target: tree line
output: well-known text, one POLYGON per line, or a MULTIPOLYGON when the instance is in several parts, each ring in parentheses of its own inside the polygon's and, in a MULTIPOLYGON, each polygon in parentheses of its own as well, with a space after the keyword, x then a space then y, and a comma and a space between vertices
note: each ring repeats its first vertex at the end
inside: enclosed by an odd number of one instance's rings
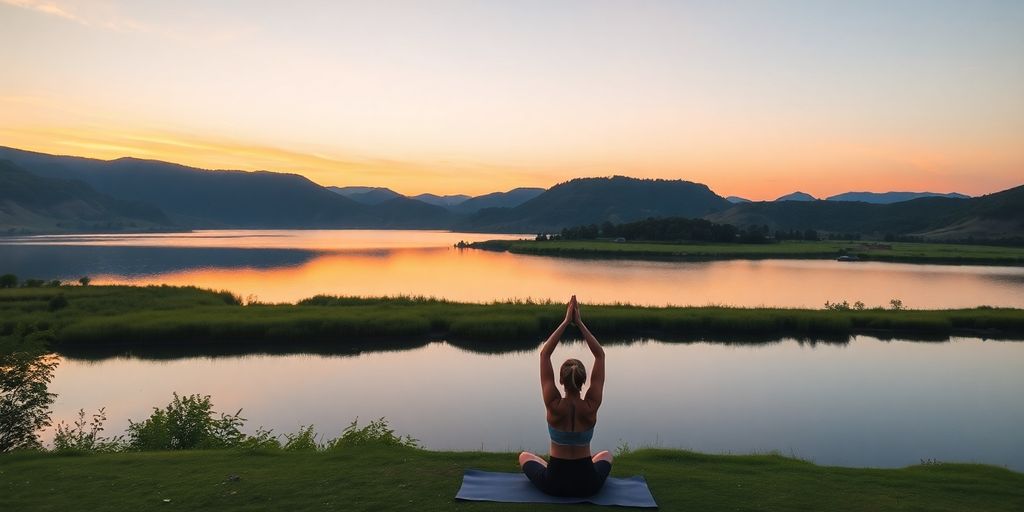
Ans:
MULTIPOLYGON (((781 240, 822 240, 822 234, 814 230, 778 230, 772 231, 768 225, 752 226, 742 228, 729 224, 716 223, 703 219, 695 219, 680 217, 650 218, 639 221, 617 224, 607 221, 601 224, 584 225, 565 228, 557 235, 538 234, 536 240, 584 240, 601 238, 652 241, 692 241, 726 243, 769 243, 781 240)), ((828 239, 859 240, 860 234, 829 234, 828 239)))

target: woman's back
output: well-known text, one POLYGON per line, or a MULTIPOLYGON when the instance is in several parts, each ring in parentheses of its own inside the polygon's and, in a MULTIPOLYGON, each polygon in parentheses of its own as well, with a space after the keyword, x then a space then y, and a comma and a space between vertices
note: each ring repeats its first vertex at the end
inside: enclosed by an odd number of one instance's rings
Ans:
POLYGON ((577 396, 570 396, 558 400, 547 409, 547 421, 551 438, 550 454, 554 456, 573 459, 591 456, 590 441, 596 424, 597 414, 597 408, 577 396))
POLYGON ((597 412, 602 402, 605 373, 605 351, 582 322, 574 295, 568 304, 566 317, 541 347, 540 358, 541 392, 546 411, 546 421, 551 441, 549 462, 534 454, 527 452, 520 453, 519 461, 524 474, 539 488, 546 493, 562 496, 588 496, 598 491, 611 471, 612 456, 607 450, 591 457, 590 445, 597 419, 597 412), (589 387, 585 396, 581 394, 582 387, 587 383, 587 372, 582 362, 576 359, 567 359, 559 371, 559 381, 564 389, 564 395, 556 386, 551 356, 564 330, 572 322, 580 329, 595 359, 589 387))

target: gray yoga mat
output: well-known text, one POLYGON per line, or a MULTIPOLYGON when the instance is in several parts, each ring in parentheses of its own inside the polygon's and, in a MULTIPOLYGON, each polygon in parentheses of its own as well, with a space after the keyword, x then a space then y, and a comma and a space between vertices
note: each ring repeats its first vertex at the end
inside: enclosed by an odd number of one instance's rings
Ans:
POLYGON ((523 473, 506 473, 482 471, 469 469, 465 471, 462 485, 455 498, 460 500, 526 503, 562 503, 566 504, 587 502, 599 505, 605 505, 650 508, 658 508, 644 478, 640 476, 625 478, 617 478, 609 477, 598 493, 586 498, 559 497, 547 495, 535 487, 523 473))

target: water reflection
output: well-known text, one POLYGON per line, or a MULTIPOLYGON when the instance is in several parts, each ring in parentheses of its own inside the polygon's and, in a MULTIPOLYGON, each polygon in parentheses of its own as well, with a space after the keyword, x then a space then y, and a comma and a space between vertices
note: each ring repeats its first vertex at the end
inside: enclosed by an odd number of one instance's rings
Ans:
POLYGON ((827 300, 861 300, 870 306, 887 305, 890 299, 899 298, 910 308, 950 308, 982 305, 1024 307, 1024 267, 926 265, 871 262, 847 264, 826 260, 747 260, 696 262, 664 262, 613 260, 579 260, 451 248, 456 241, 519 236, 509 235, 410 231, 337 230, 303 231, 210 231, 182 234, 126 235, 72 235, 0 240, 0 270, 29 277, 70 279, 89 274, 97 284, 112 283, 192 285, 225 290, 271 302, 292 302, 317 294, 368 295, 422 295, 477 302, 518 298, 562 300, 571 292, 588 302, 626 302, 649 305, 696 305, 717 304, 819 308, 827 300))
MULTIPOLYGON (((711 452, 747 452, 776 450, 827 464, 858 466, 902 466, 925 458, 998 464, 1024 471, 1024 439, 1019 434, 1024 408, 1018 394, 1024 387, 1024 343, 960 339, 947 343, 888 342, 869 337, 856 337, 848 344, 802 344, 789 340, 769 345, 742 345, 707 343, 670 344, 654 341, 608 346, 608 383, 594 447, 612 449, 624 441, 633 446, 652 444, 711 452)), ((252 430, 259 424, 279 431, 293 431, 301 424, 313 423, 330 438, 354 418, 388 417, 400 433, 411 433, 431 449, 546 450, 543 411, 536 380, 536 351, 496 354, 472 353, 439 341, 400 351, 365 352, 349 356, 301 355, 257 355, 214 358, 198 357, 161 361, 121 358, 90 361, 66 358, 58 369, 51 390, 59 394, 53 421, 72 419, 78 409, 106 406, 113 432, 127 427, 127 418, 143 418, 153 406, 166 403, 172 392, 212 394, 220 410, 243 409, 252 430)), ((560 346, 554 358, 578 357, 590 366, 590 353, 579 343, 560 346)))
POLYGON ((48 279, 74 280, 82 276, 110 276, 108 282, 138 280, 147 281, 159 275, 191 272, 203 268, 215 268, 222 272, 243 269, 259 269, 267 271, 306 265, 318 257, 314 252, 296 249, 268 249, 258 250, 234 248, 79 246, 61 246, 18 245, 0 247, 3 271, 26 277, 44 277, 48 279))
MULTIPOLYGON (((156 361, 195 358, 215 358, 264 355, 310 355, 352 357, 374 352, 404 351, 423 347, 438 341, 427 337, 394 339, 378 338, 363 340, 296 340, 285 343, 278 341, 206 341, 191 343, 179 341, 171 342, 79 344, 71 343, 59 345, 57 349, 60 356, 69 360, 96 361, 113 358, 124 358, 156 361)), ((663 343, 684 344, 707 343, 726 345, 769 345, 787 342, 814 347, 820 344, 847 345, 853 337, 844 335, 832 338, 798 339, 773 336, 755 336, 708 340, 699 336, 659 340, 663 343)), ((448 339, 444 343, 470 353, 495 355, 524 353, 534 351, 542 340, 503 340, 477 341, 466 339, 448 339)), ((602 346, 641 345, 648 342, 648 338, 602 338, 602 346)), ((924 342, 947 341, 948 337, 932 337, 915 340, 924 342)), ((562 339, 572 342, 572 338, 568 335, 562 339)))

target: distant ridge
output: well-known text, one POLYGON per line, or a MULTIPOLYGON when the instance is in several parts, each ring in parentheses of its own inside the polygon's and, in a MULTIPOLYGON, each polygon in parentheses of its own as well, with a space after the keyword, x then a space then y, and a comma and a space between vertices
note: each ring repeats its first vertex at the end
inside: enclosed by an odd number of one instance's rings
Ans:
POLYGON ((461 213, 475 213, 480 210, 486 208, 512 208, 520 205, 536 197, 546 190, 542 188, 536 188, 520 187, 504 192, 496 192, 474 197, 460 203, 454 206, 452 210, 461 213))
POLYGON ((780 197, 774 200, 775 202, 794 201, 816 201, 817 199, 813 196, 809 194, 802 192, 798 191, 780 197))
POLYGON ((750 200, 742 197, 736 196, 727 196, 725 199, 731 203, 735 204, 742 203, 746 203, 753 202, 750 200))
MULTIPOLYGON (((913 236, 933 240, 1024 242, 1024 186, 974 198, 926 197, 882 204, 861 201, 806 200, 810 195, 797 193, 796 200, 784 200, 733 203, 710 190, 706 185, 682 180, 656 180, 625 177, 577 178, 547 189, 523 188, 476 197, 420 195, 440 205, 403 196, 383 188, 336 187, 347 194, 396 194, 386 200, 361 196, 374 204, 364 204, 294 174, 259 171, 211 171, 165 162, 127 158, 108 161, 39 153, 0 147, 0 160, 9 160, 0 183, 0 233, 194 229, 199 228, 261 228, 265 229, 346 228, 445 229, 519 233, 556 232, 565 227, 666 217, 703 218, 740 227, 767 225, 771 229, 817 230, 828 233, 858 233, 868 238, 886 235, 913 236)), ((880 194, 887 199, 900 196, 880 194)))
POLYGON ((829 201, 857 201, 875 204, 888 204, 916 199, 926 197, 940 197, 962 199, 966 199, 971 197, 963 194, 954 193, 914 192, 905 192, 891 191, 882 193, 872 192, 848 192, 831 196, 825 199, 829 201))
POLYGON ((462 194, 454 195, 446 195, 442 196, 429 193, 425 193, 410 197, 411 198, 425 203, 443 207, 451 207, 456 206, 470 199, 472 197, 470 196, 462 194))
POLYGON ((602 178, 579 178, 556 185, 532 199, 514 208, 485 208, 456 226, 462 229, 485 231, 493 230, 510 232, 557 231, 565 227, 604 222, 621 223, 653 217, 679 216, 698 217, 728 208, 730 203, 713 192, 705 185, 682 180, 640 179, 621 176, 602 178))
POLYGON ((772 229, 799 230, 811 229, 839 233, 859 233, 868 237, 880 237, 887 234, 906 235, 937 240, 966 240, 970 239, 993 240, 1024 240, 1024 185, 1007 190, 974 198, 927 197, 886 204, 845 201, 785 201, 748 203, 733 205, 730 209, 706 216, 709 220, 741 226, 768 226, 772 229))
POLYGON ((116 199, 96 191, 83 182, 71 180, 40 177, 27 172, 8 160, 0 160, 0 225, 4 234, 42 232, 167 230, 175 227, 163 212, 150 205, 116 199))
POLYGON ((392 199, 405 196, 387 188, 379 187, 363 187, 359 186, 343 187, 330 186, 326 189, 339 194, 362 204, 373 205, 379 204, 392 199))

